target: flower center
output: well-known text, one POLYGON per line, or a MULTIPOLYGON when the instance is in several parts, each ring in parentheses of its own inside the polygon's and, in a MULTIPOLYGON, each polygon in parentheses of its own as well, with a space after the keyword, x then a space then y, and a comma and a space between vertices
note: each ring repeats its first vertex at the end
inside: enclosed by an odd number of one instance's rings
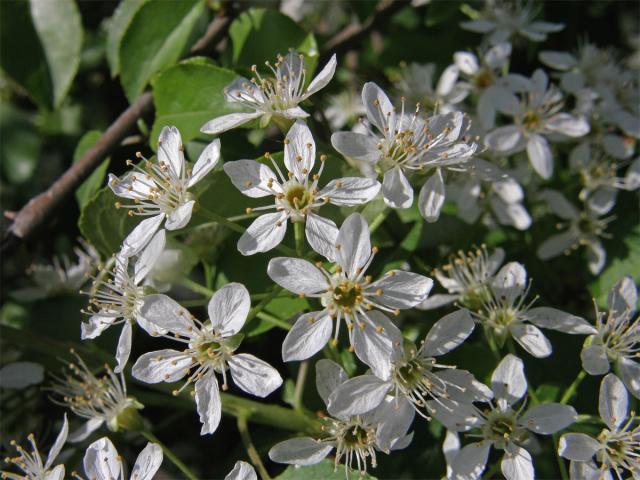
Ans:
POLYGON ((298 183, 295 183, 286 189, 285 197, 287 202, 291 208, 297 210, 301 210, 311 203, 312 196, 308 190, 302 185, 298 183))
POLYGON ((536 130, 538 127, 541 120, 541 116, 537 112, 533 111, 527 111, 522 118, 522 123, 524 127, 528 130, 536 130))
POLYGON ((373 429, 362 426, 364 425, 356 424, 346 428, 343 433, 342 440, 345 448, 350 450, 365 447, 369 445, 374 437, 373 429))
POLYGON ((513 410, 503 411, 494 411, 488 413, 487 422, 483 428, 484 437, 494 442, 497 448, 504 448, 507 442, 522 443, 528 435, 526 430, 517 425, 517 415, 513 410))
POLYGON ((487 88, 493 84, 493 76, 490 70, 482 68, 474 77, 473 80, 474 85, 479 89, 483 90, 487 88))
POLYGON ((357 305, 361 303, 363 299, 362 292, 362 288, 360 284, 353 282, 346 281, 335 287, 332 294, 333 302, 343 308, 353 309, 357 305))
POLYGON ((417 358, 413 358, 405 363, 396 367, 394 374, 397 382, 408 390, 412 390, 420 385, 423 381, 424 373, 431 369, 430 366, 421 362, 417 358))

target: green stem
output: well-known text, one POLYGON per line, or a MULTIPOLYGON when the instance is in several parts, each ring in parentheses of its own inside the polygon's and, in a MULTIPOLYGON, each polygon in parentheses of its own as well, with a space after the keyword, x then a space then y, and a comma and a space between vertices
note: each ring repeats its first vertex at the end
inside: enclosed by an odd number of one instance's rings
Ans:
POLYGON ((376 216, 369 225, 369 229, 371 234, 377 230, 377 229, 384 221, 390 212, 391 211, 387 208, 386 208, 376 216))
POLYGON ((202 265, 204 273, 205 279, 205 284, 207 289, 213 290, 215 271, 215 267, 204 261, 202 261, 202 265))
POLYGON ((287 331, 291 330, 292 326, 288 323, 276 317, 265 312, 257 312, 256 317, 271 324, 287 331))
POLYGON ((304 247, 304 224, 300 222, 294 222, 294 228, 295 244, 296 252, 298 257, 303 257, 304 247))
POLYGON ((250 311, 247 318, 245 323, 248 323, 252 319, 257 316, 262 309, 282 292, 285 290, 281 287, 276 287, 271 293, 267 295, 254 307, 250 311))
POLYGON ((190 480, 197 480, 197 476, 163 443, 152 433, 149 431, 140 431, 141 435, 145 437, 147 440, 160 446, 165 456, 190 480))
MULTIPOLYGON (((559 468, 562 480, 569 480, 569 477, 567 469, 563 459, 561 456, 556 454, 555 456, 557 461, 558 467, 559 468)), ((558 450, 559 434, 556 433, 552 435, 554 443, 555 451, 556 453, 558 450)))
POLYGON ((239 416, 237 419, 237 425, 243 443, 251 461, 258 471, 263 480, 271 480, 271 479, 252 441, 249 431, 247 422, 245 416, 239 416))
POLYGON ((293 404, 295 410, 299 411, 303 409, 302 398, 304 392, 304 388, 308 371, 309 365, 308 361, 304 361, 300 364, 298 372, 295 386, 293 404))
POLYGON ((564 393, 560 400, 560 404, 566 404, 572 397, 580 384, 586 376, 586 371, 582 368, 572 383, 567 389, 564 393))
POLYGON ((506 341, 508 351, 513 355, 517 356, 515 345, 515 344, 512 337, 510 336, 509 336, 506 341))
POLYGON ((197 293, 199 293, 206 297, 210 297, 213 295, 214 291, 186 277, 183 278, 178 281, 182 285, 197 293))
POLYGON ((499 349, 497 345, 493 336, 492 332, 485 328, 484 330, 484 334, 487 341, 487 343, 491 351, 495 358, 498 362, 501 360, 501 357, 499 349))

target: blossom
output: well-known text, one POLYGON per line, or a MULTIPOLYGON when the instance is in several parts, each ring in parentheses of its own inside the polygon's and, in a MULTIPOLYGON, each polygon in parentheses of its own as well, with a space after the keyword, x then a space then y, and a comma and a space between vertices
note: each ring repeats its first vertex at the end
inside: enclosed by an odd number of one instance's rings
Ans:
POLYGON ((539 328, 545 328, 571 334, 591 334, 595 332, 594 328, 584 319, 550 307, 531 307, 535 299, 526 304, 530 283, 527 286, 527 272, 522 264, 515 262, 510 262, 501 268, 490 284, 488 299, 484 300, 480 309, 474 313, 475 318, 483 325, 487 334, 492 336, 497 341, 499 345, 503 345, 507 337, 511 336, 518 344, 534 357, 543 358, 551 355, 552 349, 549 341, 539 328))
POLYGON ((436 67, 435 63, 421 64, 412 63, 403 67, 394 83, 395 89, 410 103, 419 103, 429 108, 435 108, 444 113, 455 110, 455 105, 463 101, 469 92, 457 83, 460 69, 455 65, 448 66, 442 73, 434 88, 434 80, 436 67))
POLYGON ((0 389, 23 389, 33 385, 40 384, 44 378, 44 369, 42 365, 33 362, 21 361, 7 363, 0 370, 0 389))
POLYGON ((320 156, 321 164, 317 174, 310 176, 314 166, 316 154, 315 143, 308 127, 299 120, 290 129, 285 139, 284 162, 288 172, 284 176, 275 162, 271 159, 278 176, 267 166, 253 160, 241 160, 224 163, 224 169, 234 185, 245 195, 255 198, 274 196, 274 204, 246 210, 249 212, 271 210, 276 212, 260 215, 244 232, 238 242, 238 249, 244 256, 271 250, 281 242, 286 232, 288 219, 295 223, 305 221, 305 231, 307 240, 314 249, 322 249, 325 244, 333 242, 337 233, 337 228, 334 222, 314 213, 322 206, 328 203, 340 206, 349 206, 360 205, 373 199, 380 190, 380 184, 374 179, 351 177, 335 179, 330 182, 322 189, 318 189, 318 182, 324 166, 325 156, 320 156))
POLYGON ((246 462, 242 461, 237 461, 234 466, 230 473, 226 476, 224 480, 257 480, 257 476, 255 470, 251 465, 246 462))
POLYGON ((287 335, 282 346, 283 361, 304 360, 318 352, 330 339, 334 319, 335 323, 334 343, 337 340, 342 320, 346 322, 350 342, 359 358, 369 365, 380 365, 382 369, 390 357, 395 343, 401 341, 401 334, 385 315, 375 309, 397 314, 403 309, 410 308, 425 300, 433 284, 432 280, 421 275, 400 270, 391 270, 381 279, 374 281, 371 276, 365 275, 377 251, 376 247, 371 247, 368 224, 360 214, 354 213, 345 220, 334 242, 318 252, 335 264, 333 268, 325 269, 320 262, 313 264, 307 260, 285 257, 276 257, 269 262, 267 273, 279 285, 297 294, 320 299, 324 309, 301 315, 287 335))
POLYGON ((100 378, 93 374, 81 358, 73 350, 71 353, 75 356, 76 362, 69 362, 62 377, 54 377, 55 381, 51 388, 54 395, 53 401, 68 408, 78 416, 87 420, 83 426, 70 435, 69 440, 73 442, 81 442, 104 424, 112 431, 125 430, 138 430, 142 425, 142 419, 136 411, 144 407, 134 398, 128 396, 123 374, 116 375, 107 364, 104 373, 100 378))
MULTIPOLYGON (((126 480, 125 467, 120 456, 109 438, 104 437, 92 443, 87 449, 83 461, 85 473, 90 480, 126 480)), ((162 449, 159 445, 149 442, 143 450, 139 454, 129 477, 132 480, 152 480, 163 462, 163 454, 162 449)))
POLYGON ((428 418, 425 413, 428 400, 455 399, 461 402, 485 401, 492 397, 486 395, 487 388, 475 380, 469 372, 457 369, 449 365, 439 363, 437 357, 446 354, 465 341, 474 329, 474 322, 466 310, 458 310, 442 318, 435 323, 418 349, 410 344, 396 348, 387 368, 383 370, 376 369, 371 373, 355 377, 342 383, 329 397, 328 412, 333 415, 353 415, 365 413, 377 407, 384 401, 388 394, 392 395, 397 408, 406 408, 405 403, 414 408, 418 414, 428 418))
POLYGON ((605 230, 612 217, 601 218, 598 213, 588 208, 581 212, 577 209, 559 192, 551 190, 545 190, 540 194, 540 198, 545 199, 552 212, 568 222, 557 224, 557 228, 563 231, 548 238, 537 248, 537 256, 544 261, 558 256, 564 253, 567 254, 583 245, 586 249, 587 258, 589 270, 595 275, 602 270, 606 262, 606 252, 599 237, 609 238, 605 230))
POLYGON ((323 113, 332 129, 338 129, 354 122, 362 115, 366 113, 360 97, 352 89, 347 89, 337 94, 328 96, 328 104, 323 113))
POLYGON ((217 138, 203 150, 193 168, 188 168, 184 156, 184 147, 177 127, 167 126, 162 129, 158 142, 157 162, 149 161, 138 152, 137 156, 143 160, 138 166, 128 159, 127 164, 134 168, 120 179, 113 174, 109 174, 109 185, 115 195, 134 202, 126 205, 116 201, 116 208, 126 208, 130 216, 142 216, 149 217, 138 224, 123 242, 121 252, 125 257, 137 254, 153 236, 163 222, 166 229, 175 230, 185 227, 191 219, 192 211, 196 201, 193 195, 189 190, 214 168, 220 158, 220 142, 217 138))
POLYGON ((634 411, 629 415, 628 395, 622 382, 612 373, 605 376, 601 384, 599 398, 599 413, 606 426, 596 438, 583 433, 568 433, 561 437, 558 446, 558 455, 571 460, 571 480, 582 480, 612 479, 614 473, 619 480, 626 478, 637 478, 640 453, 640 425, 634 417, 634 411), (595 466, 594 457, 601 463, 600 467, 595 466))
POLYGON ((468 432, 467 436, 478 439, 465 446, 456 453, 449 452, 451 474, 450 478, 457 480, 475 480, 480 478, 485 468, 491 447, 505 451, 500 464, 502 473, 507 480, 526 480, 535 478, 534 470, 530 453, 526 449, 532 440, 532 433, 546 435, 558 432, 576 421, 577 414, 573 407, 557 403, 546 403, 537 405, 525 410, 525 406, 515 407, 525 395, 528 388, 522 360, 510 353, 498 364, 491 377, 493 399, 489 401, 487 409, 481 409, 471 404, 462 404, 452 400, 430 401, 432 414, 450 430, 457 432, 468 432))
POLYGON ((208 305, 210 322, 202 323, 176 302, 166 295, 158 294, 146 297, 142 309, 142 315, 157 329, 151 335, 160 335, 184 344, 186 348, 182 350, 167 349, 143 354, 133 366, 132 373, 134 377, 147 383, 174 382, 188 376, 182 387, 174 392, 176 396, 191 383, 195 383, 195 400, 202 425, 201 434, 214 433, 221 419, 221 402, 216 372, 223 376, 222 390, 227 390, 227 369, 236 385, 246 392, 264 398, 282 385, 282 378, 273 367, 252 355, 235 353, 244 336, 239 333, 246 320, 250 307, 249 293, 243 285, 231 282, 215 292, 208 305))
MULTIPOLYGON (((298 437, 276 444, 269 452, 270 459, 276 462, 304 466, 316 464, 323 460, 335 448, 335 466, 344 461, 347 476, 350 469, 357 468, 362 474, 366 473, 369 463, 374 469, 377 463, 376 458, 376 451, 388 453, 392 450, 405 448, 411 442, 412 434, 406 434, 413 420, 414 412, 410 407, 401 405, 397 407, 392 399, 388 398, 372 411, 362 415, 335 415, 331 417, 322 417, 324 437, 318 439, 309 437, 298 437)), ((325 405, 329 405, 329 398, 332 392, 346 381, 348 377, 340 365, 323 358, 316 363, 316 387, 325 405)))
POLYGON ((608 313, 596 311, 595 333, 586 339, 581 355, 583 368, 591 375, 602 375, 609 371, 610 363, 614 363, 628 389, 635 397, 640 398, 640 365, 636 360, 640 351, 640 318, 636 314, 636 310, 638 298, 635 283, 631 277, 624 277, 610 289, 607 302, 609 307, 608 313))
POLYGON ((18 474, 6 471, 0 472, 0 476, 4 479, 15 480, 63 480, 65 473, 65 467, 62 463, 54 467, 54 463, 65 443, 67 439, 68 431, 68 422, 65 414, 61 429, 53 445, 49 451, 46 461, 43 462, 40 452, 36 445, 34 435, 30 434, 27 439, 31 445, 31 452, 27 451, 16 443, 15 441, 11 441, 11 445, 15 447, 19 456, 11 458, 5 458, 5 462, 9 465, 14 465, 22 471, 25 475, 18 474))
POLYGON ((375 129, 369 127, 368 133, 346 132, 335 132, 331 138, 332 146, 345 156, 374 166, 377 172, 383 175, 382 192, 386 204, 393 208, 409 208, 413 203, 414 192, 407 176, 417 172, 431 174, 421 188, 419 200, 420 212, 426 220, 432 222, 438 219, 445 197, 445 189, 442 169, 463 170, 470 157, 475 153, 477 145, 465 136, 469 127, 468 119, 460 112, 452 112, 424 119, 419 116, 419 105, 414 113, 405 112, 404 101, 398 113, 387 96, 375 83, 369 82, 363 88, 362 97, 369 122, 375 129))
POLYGON ((299 104, 326 86, 334 75, 337 63, 335 54, 306 88, 307 72, 305 65, 304 55, 291 51, 284 57, 278 55, 277 61, 273 67, 268 61, 264 63, 271 71, 273 76, 261 76, 256 66, 252 65, 253 79, 239 78, 229 84, 224 91, 226 101, 252 111, 233 113, 214 118, 202 126, 201 131, 208 134, 216 135, 239 126, 253 119, 262 118, 261 125, 266 126, 272 117, 289 121, 308 117, 308 113, 298 106, 299 104))
POLYGON ((484 12, 477 12, 477 16, 469 21, 462 22, 460 25, 463 29, 488 35, 488 42, 493 45, 512 39, 516 36, 522 36, 529 40, 537 42, 544 41, 549 33, 558 32, 564 28, 563 24, 533 20, 537 15, 536 9, 532 7, 532 2, 524 2, 520 0, 515 2, 498 0, 486 0, 484 12))
POLYGON ((534 170, 544 179, 550 178, 553 172, 553 158, 550 146, 546 137, 552 134, 560 134, 570 137, 580 137, 586 135, 590 130, 589 123, 584 119, 561 111, 563 104, 563 98, 561 92, 554 86, 549 87, 547 76, 542 69, 537 69, 531 78, 529 91, 523 92, 520 99, 513 93, 504 92, 497 108, 501 112, 513 118, 513 124, 500 127, 489 133, 485 138, 486 146, 497 152, 505 154, 513 154, 526 149, 529 160, 534 170))
POLYGON ((456 255, 452 256, 449 262, 440 268, 434 270, 434 275, 439 282, 448 292, 447 294, 438 294, 432 295, 416 307, 420 309, 427 310, 438 308, 455 302, 460 305, 472 311, 476 311, 489 296, 489 285, 504 259, 504 251, 500 248, 496 248, 490 255, 485 245, 468 252, 458 251, 456 255))
POLYGON ((145 279, 154 266, 165 246, 165 230, 159 230, 151 239, 135 259, 126 256, 120 253, 96 275, 89 291, 84 293, 90 296, 89 307, 82 312, 90 316, 88 320, 81 325, 81 336, 83 340, 96 338, 111 326, 122 324, 122 329, 119 339, 116 353, 117 365, 115 371, 120 373, 127 363, 130 355, 134 322, 149 332, 149 326, 140 312, 141 305, 145 296, 148 292, 142 284, 145 279))
POLYGON ((66 294, 75 294, 87 281, 87 277, 91 275, 100 263, 100 255, 94 247, 82 239, 79 239, 80 245, 73 250, 77 258, 77 262, 72 262, 68 256, 54 257, 51 264, 33 264, 27 271, 36 286, 22 288, 11 292, 11 296, 20 301, 34 301, 66 294))

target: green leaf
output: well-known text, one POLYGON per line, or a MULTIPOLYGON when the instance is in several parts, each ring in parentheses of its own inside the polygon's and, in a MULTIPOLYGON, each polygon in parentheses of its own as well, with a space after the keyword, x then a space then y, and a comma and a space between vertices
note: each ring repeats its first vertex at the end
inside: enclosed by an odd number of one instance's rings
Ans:
POLYGON ((115 209, 115 203, 118 199, 108 187, 104 187, 88 202, 81 212, 78 225, 83 237, 97 248, 102 256, 107 257, 119 250, 121 244, 126 236, 141 219, 128 216, 125 209, 115 209))
POLYGON ((334 461, 324 460, 317 464, 304 467, 289 466, 283 473, 276 478, 276 480, 349 480, 354 479, 371 480, 376 480, 376 477, 367 474, 362 476, 360 472, 352 470, 346 475, 345 470, 343 465, 338 465, 338 469, 335 469, 334 461))
MULTIPOLYGON (((277 54, 285 54, 291 48, 310 57, 314 57, 317 63, 318 51, 316 41, 312 34, 308 34, 290 18, 273 9, 251 9, 242 13, 230 26, 229 33, 232 43, 230 63, 235 66, 263 65, 265 61, 274 62, 277 54)), ((308 64, 308 74, 315 69, 315 65, 308 64)))
POLYGON ((22 184, 31 179, 36 169, 40 157, 41 139, 26 115, 3 101, 0 105, 0 131, 2 131, 2 140, 0 144, 0 152, 2 159, 2 171, 11 184, 22 184))
POLYGON ((156 117, 151 134, 152 146, 156 145, 161 128, 166 125, 174 125, 180 130, 182 138, 185 143, 199 135, 200 128, 209 120, 233 111, 227 104, 224 98, 223 90, 237 75, 233 72, 213 65, 205 59, 197 58, 188 60, 169 68, 157 77, 153 84, 153 90, 156 109, 156 117))
POLYGON ((177 61, 188 46, 191 36, 199 22, 204 18, 205 6, 203 0, 184 0, 179 2, 169 1, 149 2, 143 5, 135 14, 122 38, 118 54, 121 80, 122 85, 129 100, 133 101, 140 95, 153 75, 177 61))
POLYGON ((27 91, 33 101, 43 107, 50 107, 53 89, 47 66, 47 60, 37 33, 32 22, 27 1, 10 1, 2 2, 0 18, 0 65, 5 74, 27 91))
MULTIPOLYGON (((35 28, 38 33, 46 57, 53 88, 53 106, 58 107, 66 95, 77 72, 80 62, 83 39, 83 32, 80 14, 74 0, 30 0, 31 14, 35 28)), ((24 53, 20 52, 24 60, 24 53)))
MULTIPOLYGON (((94 195, 103 185, 106 174, 111 160, 107 157, 75 191, 75 196, 80 208, 84 208, 94 195)), ((74 152, 73 163, 78 162, 85 152, 94 145, 101 136, 102 132, 94 130, 86 133, 80 140, 74 152)))
POLYGON ((132 21, 134 16, 137 12, 148 0, 123 0, 118 6, 110 20, 107 32, 106 46, 105 47, 107 60, 109 64, 112 77, 116 77, 120 71, 120 61, 118 53, 122 39, 132 21))

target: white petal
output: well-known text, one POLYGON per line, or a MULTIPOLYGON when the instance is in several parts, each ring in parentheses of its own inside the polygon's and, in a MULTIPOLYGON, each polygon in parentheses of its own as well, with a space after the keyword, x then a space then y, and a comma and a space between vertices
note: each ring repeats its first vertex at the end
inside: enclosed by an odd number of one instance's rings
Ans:
POLYGON ((164 249, 166 244, 166 234, 164 229, 157 232, 142 251, 134 266, 134 284, 139 285, 142 281, 154 267, 160 255, 164 249))
POLYGON ((129 171, 121 178, 109 173, 109 178, 108 185, 115 195, 121 197, 136 200, 145 200, 151 193, 151 189, 156 185, 154 180, 148 175, 135 171, 129 171))
POLYGON ((195 200, 192 200, 180 205, 172 211, 167 217, 165 224, 165 228, 169 230, 177 230, 182 228, 186 226, 190 220, 192 215, 192 211, 195 204, 195 200))
POLYGON ((147 244, 155 234, 165 218, 165 214, 159 214, 146 219, 139 223, 128 235, 122 243, 120 254, 126 257, 130 257, 138 254, 147 244))
POLYGON ((627 418, 628 412, 628 394, 622 381, 615 375, 615 374, 611 373, 606 375, 601 384, 599 395, 599 414, 604 421, 611 430, 617 429, 627 418))
POLYGON ((625 276, 614 285, 608 294, 607 303, 609 306, 610 310, 621 314, 627 311, 633 312, 636 310, 638 299, 637 289, 633 278, 629 276, 625 276))
POLYGON ((459 74, 459 70, 457 65, 449 65, 443 72, 436 86, 436 94, 442 96, 449 95, 452 91, 458 79, 459 74))
POLYGON ((122 328, 118 343, 115 357, 118 365, 114 368, 114 373, 121 373, 126 365, 130 356, 132 341, 132 337, 133 333, 132 329, 132 325, 130 321, 125 321, 122 328))
POLYGON ((425 339, 422 349, 423 355, 429 357, 442 355, 452 350, 464 342, 472 332, 475 325, 468 311, 460 309, 443 317, 434 324, 429 331, 425 339))
POLYGON ((189 312, 174 300, 163 294, 146 295, 140 310, 142 316, 148 322, 162 330, 166 330, 182 336, 190 338, 196 328, 189 312))
POLYGON ((604 471, 597 467, 594 462, 591 460, 587 462, 570 461, 570 480, 614 480, 609 470, 604 471))
POLYGON ((338 234, 338 229, 336 225, 333 221, 310 212, 306 214, 305 234, 307 241, 313 250, 325 257, 330 261, 335 262, 337 253, 335 247, 338 234))
POLYGON ((331 139, 332 146, 339 152, 346 157, 366 162, 375 163, 380 158, 381 154, 377 147, 378 143, 377 139, 371 135, 353 132, 337 132, 332 134, 331 139))
POLYGON ((158 445, 154 443, 148 443, 140 453, 137 458, 130 477, 133 480, 152 480, 155 474, 158 470, 163 460, 163 455, 162 448, 158 445))
POLYGON ((484 57, 484 63, 490 68, 494 69, 498 69, 502 68, 509 58, 511 54, 512 48, 511 44, 507 42, 503 42, 496 45, 491 48, 487 52, 484 57))
POLYGON ((337 64, 336 54, 334 54, 320 72, 316 76, 311 82, 308 86, 305 94, 305 98, 307 98, 314 93, 324 88, 334 76, 337 64))
POLYGON ((527 390, 527 382, 524 373, 524 368, 522 360, 511 354, 507 354, 499 364, 494 371, 491 378, 492 388, 496 398, 505 399, 510 406, 523 397, 527 390))
POLYGON ((282 345, 282 353, 283 361, 287 362, 289 361, 304 360, 312 356, 325 346, 331 336, 333 322, 325 310, 321 312, 311 312, 300 316, 287 335, 282 345))
POLYGON ((459 297, 458 295, 442 294, 436 294, 432 295, 423 302, 416 306, 415 308, 422 310, 430 310, 439 308, 443 306, 448 305, 456 301, 459 297))
POLYGON ((603 269, 606 262, 606 252, 602 244, 599 240, 593 240, 586 244, 586 255, 589 269, 592 274, 595 275, 599 274, 603 269))
POLYGON ((160 165, 168 165, 175 177, 180 178, 185 164, 183 149, 184 150, 181 138, 180 133, 176 127, 172 126, 165 126, 161 131, 158 142, 157 158, 160 165))
POLYGON ((454 61, 458 68, 464 73, 468 75, 474 75, 479 69, 477 58, 473 53, 465 52, 455 52, 454 55, 454 61))
POLYGON ((252 255, 259 252, 266 252, 276 247, 283 240, 287 227, 287 216, 285 212, 278 212, 260 215, 247 229, 238 242, 237 248, 242 255, 252 255))
POLYGON ((221 143, 219 139, 216 139, 207 145, 200 155, 193 168, 187 184, 187 188, 190 188, 207 175, 217 164, 220 158, 221 143))
POLYGON ((279 285, 297 294, 314 294, 325 291, 330 287, 327 279, 320 269, 307 260, 287 257, 277 257, 270 260, 267 268, 267 272, 270 278, 279 285))
POLYGON ((388 395, 378 408, 364 415, 366 422, 369 418, 372 424, 377 425, 376 432, 376 442, 378 449, 387 453, 392 450, 404 448, 410 443, 413 435, 406 435, 415 417, 415 411, 410 403, 403 398, 394 398, 388 395))
POLYGON ((435 173, 428 179, 420 190, 419 201, 419 207, 421 215, 429 222, 434 222, 438 219, 445 200, 445 187, 442 175, 441 170, 437 169, 435 173))
POLYGON ((627 170, 624 179, 625 188, 631 191, 635 190, 640 188, 640 157, 634 160, 627 170))
POLYGON ((577 414, 574 408, 568 405, 564 405, 557 403, 547 403, 534 406, 527 411, 520 421, 523 426, 532 431, 538 434, 552 434, 562 430, 572 424, 577 420, 577 414))
POLYGON ((348 376, 342 367, 334 361, 326 359, 320 359, 316 364, 316 386, 318 393, 325 403, 328 404, 329 396, 343 383, 348 380, 348 376))
POLYGON ((350 339, 355 352, 359 359, 369 366, 373 370, 375 374, 382 378, 388 378, 391 366, 392 351, 402 345, 402 337, 400 332, 396 326, 382 313, 378 311, 369 311, 366 316, 358 315, 357 323, 350 331, 350 339))
POLYGON ((627 357, 619 357, 617 364, 619 369, 620 375, 630 393, 637 398, 640 398, 640 364, 627 357))
POLYGON ((330 395, 329 399, 328 410, 331 415, 338 418, 347 418, 353 415, 357 415, 365 413, 374 409, 382 402, 389 391, 392 387, 392 383, 383 380, 374 375, 362 375, 348 380, 342 384, 330 395))
POLYGON ((242 461, 237 461, 234 466, 231 472, 226 476, 225 476, 224 480, 257 480, 257 476, 254 469, 251 465, 246 462, 242 461))
POLYGON ((223 167, 226 174, 228 175, 235 187, 248 197, 257 198, 273 195, 282 191, 281 187, 274 172, 267 166, 253 160, 238 160, 224 163, 223 167), (268 185, 271 184, 271 189, 268 185))
POLYGON ((284 163, 288 170, 293 173, 295 178, 301 183, 305 182, 315 163, 316 150, 315 143, 310 130, 302 120, 297 120, 293 125, 288 132, 286 137, 284 149, 284 163))
POLYGON ((533 325, 524 323, 515 323, 510 325, 509 330, 514 339, 528 352, 537 358, 544 358, 548 356, 552 353, 551 343, 539 329, 533 325))
POLYGON ((601 375, 607 373, 610 367, 606 349, 600 344, 593 344, 584 347, 581 352, 581 359, 583 368, 591 375, 601 375))
POLYGON ((393 270, 388 272, 379 280, 371 284, 367 290, 367 296, 371 296, 376 303, 393 308, 405 309, 413 307, 422 302, 426 299, 433 286, 433 280, 425 276, 414 273, 401 270, 393 270))
POLYGON ((538 248, 536 252, 537 256, 542 260, 547 260, 558 256, 569 250, 577 240, 575 233, 571 231, 567 231, 559 234, 553 235, 543 242, 538 248))
POLYGON ((360 273, 358 269, 363 268, 372 253, 369 228, 366 220, 359 213, 352 213, 344 222, 340 228, 336 241, 337 259, 340 265, 348 277, 353 279, 360 273))
POLYGON ((374 125, 382 132, 388 123, 395 123, 395 115, 393 105, 383 90, 378 87, 374 82, 367 82, 364 86, 362 92, 362 101, 366 111, 369 121, 374 125))
POLYGON ((496 28, 495 22, 485 19, 481 19, 465 21, 460 23, 460 27, 466 30, 478 33, 488 33, 496 28))
POLYGON ((49 469, 53 464, 55 460, 59 454, 65 443, 67 439, 69 431, 69 428, 66 413, 63 418, 63 421, 61 429, 54 443, 49 452, 45 465, 45 469, 49 469))
POLYGON ((570 69, 576 65, 577 61, 575 57, 571 54, 567 52, 557 51, 541 51, 539 54, 539 58, 542 63, 553 68, 557 70, 565 71, 570 69))
POLYGON ((487 402, 493 398, 493 392, 485 385, 477 380, 469 371, 451 368, 436 371, 435 375, 442 380, 447 383, 447 397, 452 400, 457 402, 464 403, 477 402, 475 401, 487 402))
POLYGON ((529 228, 532 222, 531 218, 525 207, 519 203, 508 204, 496 197, 491 197, 490 203, 499 223, 512 226, 519 230, 525 230, 529 228))
POLYGON ((303 437, 299 438, 293 438, 277 444, 269 450, 269 457, 273 462, 305 466, 316 464, 323 460, 330 452, 333 448, 333 445, 319 442, 309 437, 303 437))
POLYGON ((452 472, 451 478, 457 480, 475 480, 480 478, 485 468, 489 453, 492 445, 490 441, 482 441, 469 444, 462 448, 456 456, 451 466, 452 472))
POLYGON ((500 152, 508 152, 517 148, 521 142, 522 136, 520 129, 516 126, 508 126, 500 127, 486 135, 485 140, 485 145, 494 150, 500 152))
POLYGON ((427 401, 427 409, 429 413, 444 425, 447 429, 458 432, 468 431, 475 426, 479 426, 482 422, 478 417, 477 408, 468 402, 463 403, 449 399, 441 398, 437 401, 433 400, 427 401))
POLYGON ((385 172, 383 179, 382 190, 385 203, 393 208, 409 208, 413 202, 413 190, 408 180, 400 167, 395 167, 385 172))
POLYGON ((59 465, 45 473, 44 478, 43 480, 64 480, 65 470, 65 466, 61 464, 59 465))
POLYGON ((589 123, 582 117, 578 117, 565 113, 558 113, 547 120, 545 124, 545 128, 551 131, 556 132, 571 137, 580 137, 586 135, 590 130, 589 123))
POLYGON ((221 330, 225 336, 234 335, 239 332, 244 324, 250 309, 251 305, 249 294, 245 286, 239 283, 229 283, 215 292, 208 304, 208 313, 213 327, 221 330))
POLYGON ((633 155, 635 142, 627 142, 622 136, 613 134, 606 134, 602 136, 602 145, 606 153, 617 159, 628 159, 633 155))
POLYGON ((559 441, 558 448, 558 455, 573 461, 585 462, 590 460, 601 447, 600 443, 592 437, 582 433, 570 433, 562 436, 559 441))
POLYGON ((91 435, 95 431, 103 425, 104 420, 100 418, 92 418, 82 424, 82 426, 67 436, 70 443, 78 443, 83 441, 91 435))
POLYGON ((459 437, 457 433, 447 430, 445 436, 442 447, 443 454, 444 454, 447 465, 447 478, 451 478, 451 468, 450 466, 453 462, 460 450, 461 445, 459 437))
POLYGON ((320 198, 327 197, 331 204, 342 206, 356 206, 370 201, 377 195, 381 188, 380 183, 374 179, 359 177, 347 177, 338 179, 331 181, 321 190, 316 194, 316 198, 320 198))
POLYGON ((310 116, 309 114, 299 107, 294 107, 279 111, 277 114, 287 119, 304 119, 310 116))
POLYGON ((542 178, 546 179, 550 178, 553 172, 553 157, 548 143, 546 139, 540 135, 534 134, 529 139, 527 143, 527 151, 528 157, 533 168, 542 178))
POLYGON ((521 295, 525 288, 527 280, 527 274, 523 265, 517 262, 509 262, 500 269, 493 280, 491 285, 493 290, 498 297, 504 297, 507 302, 511 305, 521 295))
POLYGON ((28 386, 41 383, 44 379, 44 367, 38 364, 31 362, 13 362, 7 364, 0 369, 0 388, 7 389, 22 389, 28 386))
POLYGON ((146 383, 155 383, 164 382, 171 383, 179 380, 186 375, 193 362, 191 356, 187 355, 183 352, 169 349, 145 353, 139 357, 132 369, 132 375, 133 377, 146 383))
POLYGON ((87 449, 83 461, 85 473, 91 480, 112 480, 121 478, 122 461, 119 457, 118 453, 109 438, 104 437, 92 443, 87 449))
POLYGON ((249 354, 237 354, 232 356, 228 363, 234 383, 245 392, 261 397, 266 397, 282 385, 282 379, 277 370, 267 363, 249 354))
POLYGON ((617 190, 610 187, 603 186, 591 193, 587 199, 587 207, 591 210, 599 215, 604 215, 610 212, 615 205, 617 194, 617 190))
POLYGON ((214 433, 219 425, 221 417, 221 401, 218 383, 213 370, 211 369, 195 382, 195 397, 197 409, 202 426, 200 434, 202 435, 214 433))
POLYGON ((202 132, 208 134, 216 135, 241 125, 251 120, 262 116, 264 112, 258 111, 250 113, 233 113, 214 118, 203 125, 200 130, 202 132))
POLYGON ((511 443, 508 443, 505 453, 501 463, 501 470, 506 479, 507 480, 534 480, 535 476, 531 456, 528 451, 511 443))
POLYGON ((596 333, 596 329, 583 318, 549 307, 536 307, 527 311, 527 320, 533 323, 539 327, 555 330, 571 334, 583 334, 587 335, 596 333))
POLYGON ((544 190, 540 195, 541 199, 544 199, 553 213, 566 220, 573 220, 579 218, 579 213, 575 207, 568 201, 564 195, 557 191, 553 190, 544 190))

